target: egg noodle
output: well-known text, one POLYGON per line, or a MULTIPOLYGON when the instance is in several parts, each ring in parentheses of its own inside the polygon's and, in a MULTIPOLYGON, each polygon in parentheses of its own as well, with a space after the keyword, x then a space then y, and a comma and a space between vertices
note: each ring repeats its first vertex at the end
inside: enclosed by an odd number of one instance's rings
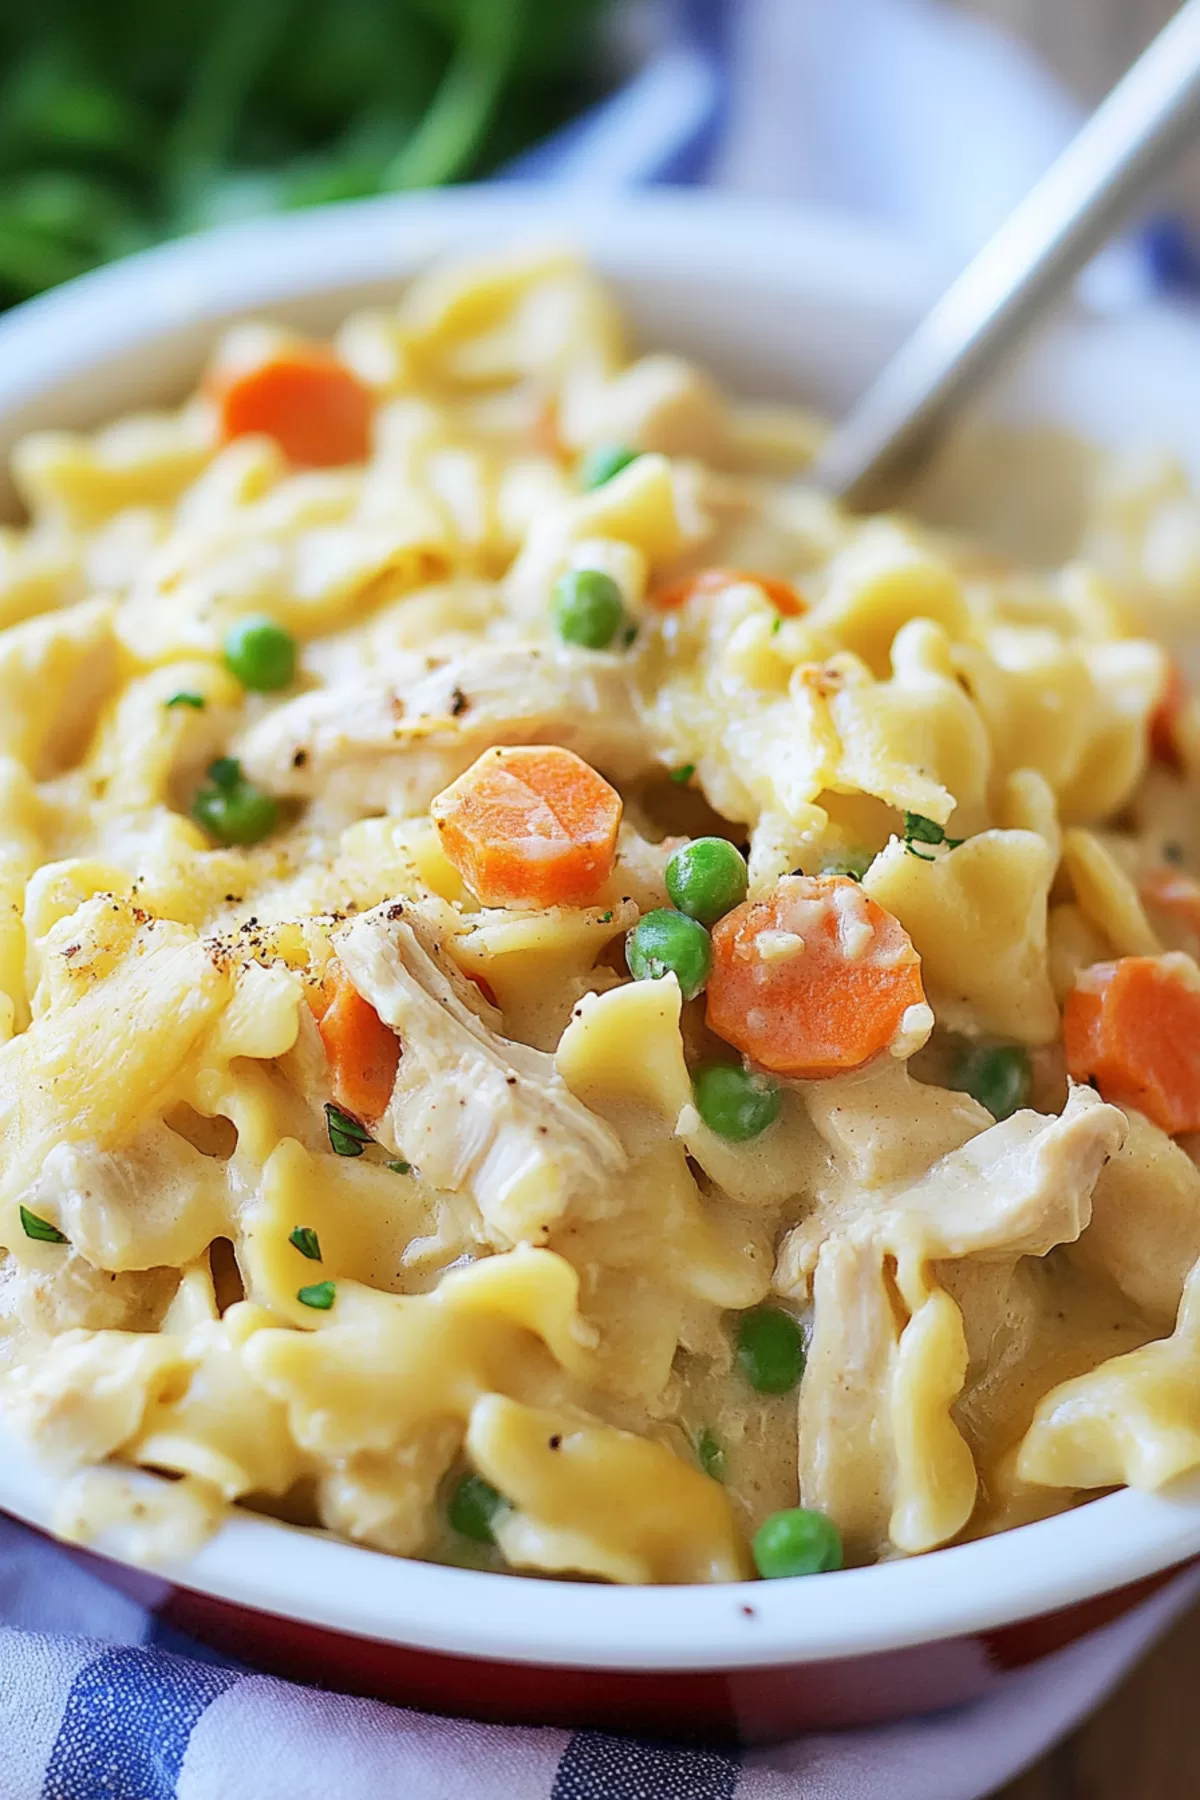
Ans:
POLYGON ((704 374, 671 354, 630 357, 611 298, 569 255, 536 251, 437 268, 318 347, 264 324, 232 330, 180 411, 24 439, 13 467, 30 522, 0 538, 0 1423, 62 1475, 56 1529, 83 1541, 110 1530, 146 1559, 187 1553, 238 1503, 398 1554, 639 1584, 802 1572, 920 1551, 1039 1517, 1122 1482, 1152 1487, 1200 1463, 1200 1026, 1200 720, 1147 619, 1183 621, 1200 591, 1200 516, 1168 464, 1106 466, 1085 529, 1090 558, 1038 576, 898 517, 852 519, 802 482, 820 427, 795 409, 731 405, 704 374))

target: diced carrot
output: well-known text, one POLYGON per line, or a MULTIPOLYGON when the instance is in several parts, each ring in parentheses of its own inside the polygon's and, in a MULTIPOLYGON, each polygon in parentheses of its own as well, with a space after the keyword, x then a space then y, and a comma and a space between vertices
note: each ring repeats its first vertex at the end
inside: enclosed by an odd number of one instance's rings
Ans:
POLYGON ((541 454, 560 460, 565 456, 565 448, 559 432, 559 406, 554 396, 547 396, 540 406, 533 424, 532 435, 534 446, 541 454))
POLYGON ((677 610, 695 595, 714 594, 736 583, 749 582, 759 586, 781 615, 789 617, 801 615, 807 608, 806 603, 792 584, 783 579, 758 572, 713 567, 702 571, 651 595, 652 603, 662 611, 677 610))
POLYGON ((1187 688, 1180 670, 1173 662, 1169 667, 1166 685, 1163 694, 1151 716, 1149 727, 1149 749, 1154 760, 1177 771, 1182 770, 1182 759, 1176 736, 1177 721, 1188 697, 1187 688))
POLYGON ((707 1024, 763 1069, 802 1079, 821 1079, 859 1068, 895 1042, 909 1008, 924 1003, 919 958, 900 922, 848 878, 791 876, 781 879, 766 897, 736 907, 713 928, 713 967, 707 990, 707 1024))
POLYGON ((299 341, 277 347, 264 361, 221 377, 219 370, 208 388, 219 404, 221 437, 226 442, 250 433, 264 433, 274 438, 291 462, 300 466, 325 467, 364 461, 370 450, 372 396, 350 369, 322 344, 299 341))
POLYGON ((356 990, 339 964, 330 965, 316 1006, 319 1030, 331 1068, 334 1103, 367 1124, 374 1121, 386 1110, 393 1089, 401 1051, 400 1039, 379 1017, 374 1008, 356 990))
POLYGON ((462 776, 435 798, 430 811, 447 857, 484 905, 532 904, 543 907, 587 904, 612 871, 622 808, 620 796, 599 774, 572 752, 556 746, 520 746, 487 750, 462 776))
POLYGON ((1134 956, 1091 966, 1079 975, 1064 1010, 1064 1041, 1068 1071, 1075 1080, 1093 1082, 1106 1100, 1137 1109, 1171 1135, 1200 1130, 1200 972, 1189 957, 1171 952, 1162 956, 1134 956))
POLYGON ((1200 883, 1192 876, 1170 868, 1158 868, 1150 871, 1143 877, 1139 891, 1144 904, 1165 914, 1194 935, 1200 938, 1200 883))

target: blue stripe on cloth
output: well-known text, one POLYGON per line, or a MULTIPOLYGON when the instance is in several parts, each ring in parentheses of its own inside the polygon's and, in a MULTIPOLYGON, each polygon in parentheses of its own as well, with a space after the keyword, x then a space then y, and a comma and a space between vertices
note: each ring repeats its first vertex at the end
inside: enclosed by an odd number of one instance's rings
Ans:
POLYGON ((174 1800, 177 1779, 194 1725, 208 1706, 240 1677, 239 1673, 136 1647, 108 1648, 80 1670, 72 1683, 42 1789, 42 1800, 174 1800))
POLYGON ((622 1739, 594 1732, 579 1732, 570 1740, 559 1763, 550 1800, 732 1800, 739 1773, 739 1761, 735 1754, 709 1749, 689 1749, 622 1739))

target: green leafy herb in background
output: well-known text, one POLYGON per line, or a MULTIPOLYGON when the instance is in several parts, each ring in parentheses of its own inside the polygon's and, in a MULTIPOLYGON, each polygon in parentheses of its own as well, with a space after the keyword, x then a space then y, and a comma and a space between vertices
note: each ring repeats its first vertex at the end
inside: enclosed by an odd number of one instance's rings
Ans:
POLYGON ((611 0, 328 0, 50 0, 35 8, 0 0, 0 304, 8 304, 155 239, 262 213, 449 182, 485 173, 560 123, 597 93, 595 23, 611 0))

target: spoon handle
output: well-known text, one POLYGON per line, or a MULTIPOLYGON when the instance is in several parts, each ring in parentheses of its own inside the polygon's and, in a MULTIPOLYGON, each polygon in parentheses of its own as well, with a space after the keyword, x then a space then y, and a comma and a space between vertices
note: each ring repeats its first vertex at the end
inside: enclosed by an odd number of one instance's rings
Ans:
POLYGON ((885 505, 930 447, 950 412, 992 369, 1123 220, 1164 165, 1185 144, 1200 118, 1200 0, 1187 0, 1043 176, 947 290, 825 444, 810 474, 813 481, 857 510, 885 505))

